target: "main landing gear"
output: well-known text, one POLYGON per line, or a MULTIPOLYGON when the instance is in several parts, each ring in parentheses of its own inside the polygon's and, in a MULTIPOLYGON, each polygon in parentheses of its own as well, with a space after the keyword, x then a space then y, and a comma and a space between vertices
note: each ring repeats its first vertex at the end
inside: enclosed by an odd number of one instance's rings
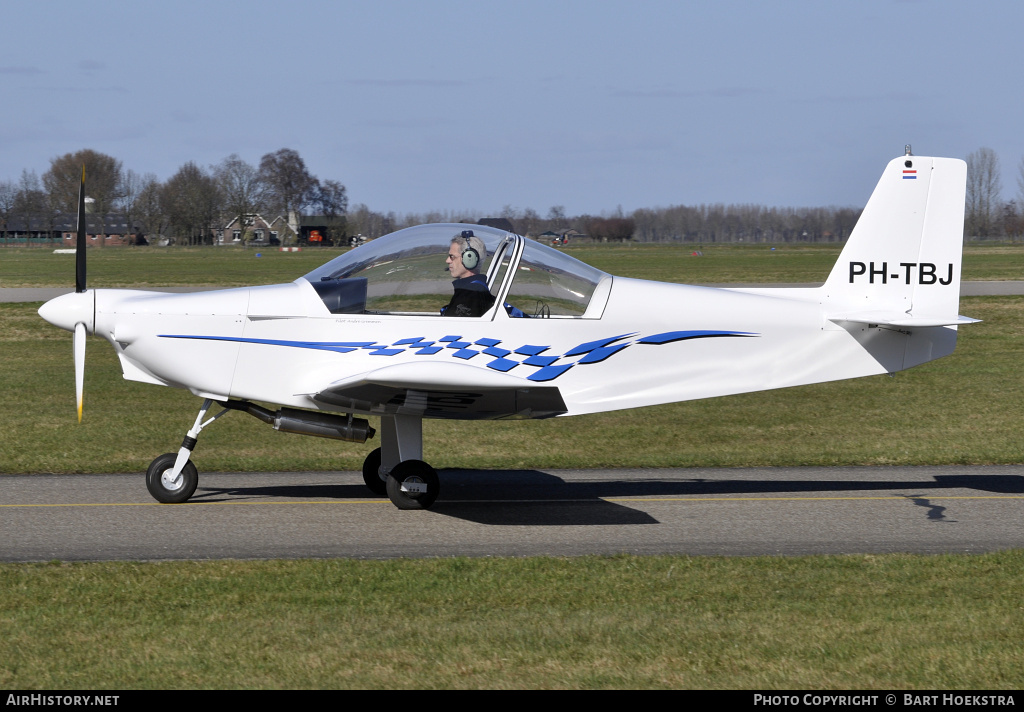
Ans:
POLYGON ((363 463, 363 478, 368 488, 378 496, 387 495, 395 506, 403 510, 429 509, 437 498, 440 488, 438 475, 430 465, 422 461, 422 417, 407 415, 396 415, 381 417, 382 446, 369 454, 363 463))
MULTIPOLYGON (((198 472, 190 458, 199 434, 204 428, 232 410, 242 410, 280 430, 363 443, 375 433, 366 420, 287 408, 274 412, 245 401, 218 402, 225 410, 206 420, 207 413, 215 401, 207 399, 203 404, 193 426, 188 432, 178 452, 160 455, 151 462, 146 475, 147 490, 160 503, 184 503, 194 494, 198 483, 198 472)), ((387 495, 395 506, 403 510, 429 509, 436 500, 440 489, 439 479, 435 470, 422 460, 422 418, 416 416, 395 415, 381 417, 382 447, 370 452, 363 464, 363 479, 368 488, 377 496, 387 495)))

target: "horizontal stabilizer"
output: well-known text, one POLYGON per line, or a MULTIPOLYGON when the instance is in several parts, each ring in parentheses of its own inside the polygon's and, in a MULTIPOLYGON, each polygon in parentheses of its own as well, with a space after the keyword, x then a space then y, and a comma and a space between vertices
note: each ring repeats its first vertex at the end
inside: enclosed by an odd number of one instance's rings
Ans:
POLYGON ((977 323, 981 320, 959 315, 947 317, 878 311, 847 313, 833 315, 828 318, 831 322, 842 322, 840 321, 877 325, 907 327, 931 327, 956 326, 977 323))

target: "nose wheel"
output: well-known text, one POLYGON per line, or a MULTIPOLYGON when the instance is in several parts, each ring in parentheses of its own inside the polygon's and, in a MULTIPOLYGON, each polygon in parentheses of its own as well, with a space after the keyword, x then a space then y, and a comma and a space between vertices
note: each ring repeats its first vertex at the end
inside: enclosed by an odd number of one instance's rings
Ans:
POLYGON ((177 454, 169 453, 157 457, 149 466, 146 476, 146 483, 148 491, 160 503, 182 503, 188 500, 196 490, 198 482, 198 473, 194 464, 189 460, 176 477, 173 472, 177 454))
POLYGON ((439 479, 435 470, 428 464, 420 460, 406 460, 401 462, 392 469, 387 478, 386 489, 389 498, 396 507, 403 510, 429 509, 438 496, 440 487, 439 479))

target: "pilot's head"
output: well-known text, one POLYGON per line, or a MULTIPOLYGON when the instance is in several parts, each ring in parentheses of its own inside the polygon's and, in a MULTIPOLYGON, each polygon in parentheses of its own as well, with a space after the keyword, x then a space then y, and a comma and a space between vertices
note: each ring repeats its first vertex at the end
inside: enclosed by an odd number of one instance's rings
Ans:
POLYGON ((479 273, 486 254, 486 249, 482 240, 473 234, 473 230, 464 230, 461 234, 454 236, 451 241, 446 261, 448 270, 455 280, 479 273))

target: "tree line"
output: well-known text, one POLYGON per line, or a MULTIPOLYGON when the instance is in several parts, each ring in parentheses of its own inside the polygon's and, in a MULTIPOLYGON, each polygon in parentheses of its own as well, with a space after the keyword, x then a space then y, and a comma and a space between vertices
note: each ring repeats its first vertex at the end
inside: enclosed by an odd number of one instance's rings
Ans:
POLYGON ((965 237, 977 239, 1008 239, 1015 241, 1024 238, 1024 157, 1018 163, 1017 182, 1018 191, 1015 198, 1007 201, 1002 198, 1001 167, 999 157, 992 149, 984 147, 970 154, 967 158, 968 179, 965 212, 965 237))
MULTIPOLYGON (((483 217, 508 219, 517 233, 534 237, 584 236, 600 241, 727 243, 738 242, 844 242, 861 214, 861 208, 840 207, 790 208, 743 204, 674 205, 667 207, 637 209, 625 215, 621 207, 609 215, 567 215, 564 206, 552 206, 544 216, 531 208, 520 209, 507 205, 496 215, 438 211, 400 214, 375 212, 363 203, 349 208, 346 187, 337 180, 321 180, 311 174, 297 151, 285 148, 264 155, 256 166, 233 154, 209 169, 189 161, 164 183, 154 175, 125 170, 117 159, 88 149, 55 158, 42 177, 24 170, 19 181, 0 181, 0 232, 17 223, 27 226, 29 216, 51 232, 59 214, 74 213, 83 164, 95 214, 119 213, 149 236, 171 236, 186 245, 212 241, 214 230, 238 216, 262 215, 294 221, 305 213, 333 218, 335 244, 351 234, 372 239, 404 227, 433 222, 477 223, 483 217)), ((982 148, 967 156, 968 176, 964 233, 967 239, 1019 239, 1024 237, 1024 159, 1020 160, 1017 198, 1003 201, 999 158, 990 148, 982 148)))
POLYGON ((298 152, 285 148, 264 155, 256 167, 233 154, 215 166, 204 168, 190 161, 163 183, 153 173, 143 174, 124 168, 120 160, 89 148, 52 159, 50 168, 40 177, 33 171, 24 170, 19 181, 0 181, 0 232, 21 228, 38 232, 54 232, 62 215, 76 214, 79 187, 84 166, 87 181, 86 190, 96 221, 117 213, 146 236, 171 236, 186 245, 213 241, 214 231, 238 216, 262 215, 295 219, 306 211, 337 219, 343 233, 348 203, 346 187, 337 180, 322 180, 311 174, 298 152))
MULTIPOLYGON (((520 234, 536 237, 547 234, 582 234, 599 241, 680 242, 708 243, 757 242, 845 242, 862 213, 862 207, 771 207, 749 204, 702 204, 637 209, 626 215, 620 208, 609 216, 567 215, 563 206, 553 206, 544 217, 531 208, 521 209, 506 205, 497 216, 508 219, 520 234)), ((1024 158, 1020 162, 1017 181, 1019 194, 1013 199, 1003 201, 999 160, 993 149, 982 148, 967 156, 968 178, 965 211, 964 237, 973 240, 1024 240, 1024 158)), ((471 213, 434 212, 399 215, 393 212, 377 214, 364 205, 358 205, 349 214, 350 224, 358 225, 363 234, 373 237, 398 229, 428 222, 476 222, 479 216, 471 213)))

